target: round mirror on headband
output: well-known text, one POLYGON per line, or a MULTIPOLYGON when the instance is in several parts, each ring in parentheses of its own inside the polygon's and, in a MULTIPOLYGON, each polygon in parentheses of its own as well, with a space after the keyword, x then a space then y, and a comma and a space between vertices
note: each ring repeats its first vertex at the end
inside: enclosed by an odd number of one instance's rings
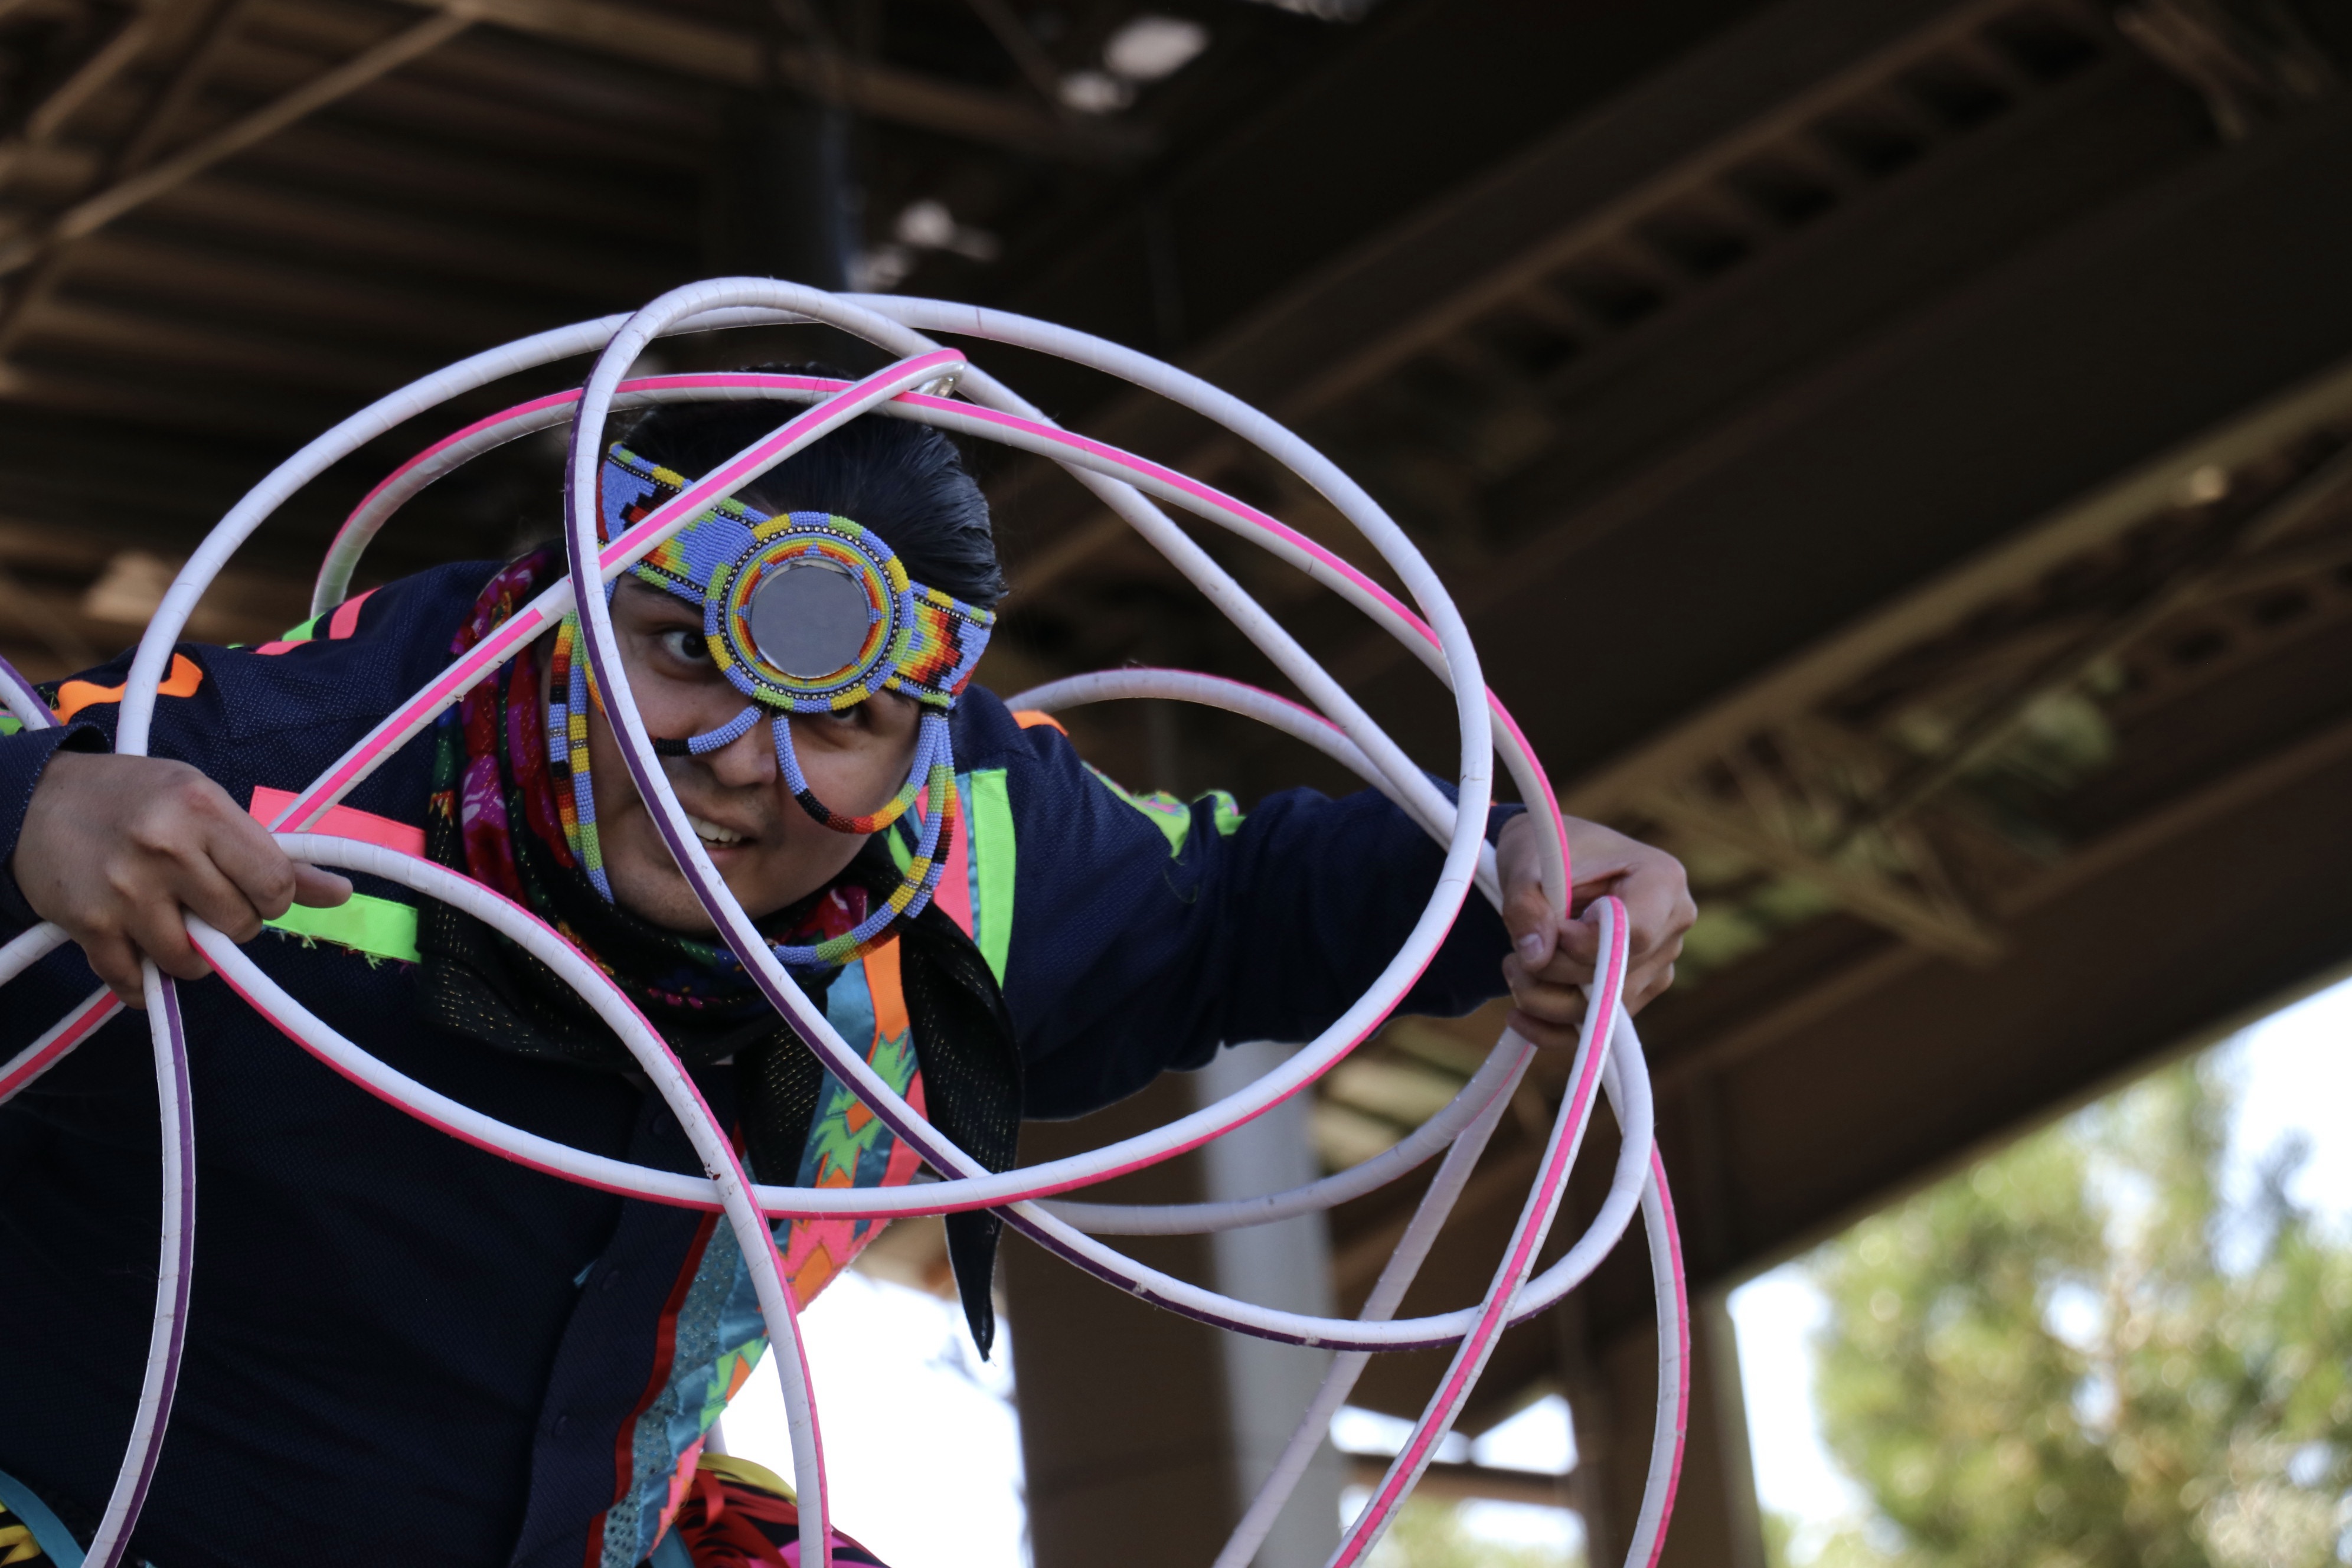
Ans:
POLYGON ((860 662, 874 617, 866 590, 842 565, 820 557, 805 557, 767 575, 753 592, 745 619, 759 657, 777 669, 798 679, 814 680, 846 672, 860 662))

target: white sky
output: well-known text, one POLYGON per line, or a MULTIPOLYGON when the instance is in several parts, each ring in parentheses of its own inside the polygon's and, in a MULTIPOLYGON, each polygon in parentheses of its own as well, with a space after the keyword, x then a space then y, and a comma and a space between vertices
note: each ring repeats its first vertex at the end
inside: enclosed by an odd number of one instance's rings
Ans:
MULTIPOLYGON (((1576 1450, 1566 1402, 1555 1394, 1537 1402, 1471 1442, 1454 1433, 1440 1446, 1438 1459, 1452 1462, 1469 1460, 1490 1467, 1563 1474, 1572 1466, 1576 1450)), ((1581 1533, 1574 1517, 1561 1510, 1499 1502, 1471 1502, 1462 1506, 1462 1522, 1471 1532, 1500 1542, 1548 1548, 1565 1559, 1580 1542, 1581 1533)), ((1354 1407, 1343 1407, 1331 1423, 1334 1445, 1345 1451, 1392 1456, 1409 1437, 1412 1422, 1354 1407)), ((1341 1522, 1349 1521, 1369 1495, 1367 1489, 1351 1488, 1342 1496, 1341 1522)))
MULTIPOLYGON (((977 1363, 957 1305, 853 1272, 832 1284, 802 1320, 812 1367, 835 1524, 897 1568, 1026 1568, 1018 1429, 1010 1401, 1013 1381, 1003 1349, 989 1367, 977 1363)), ((1450 1438, 1442 1458, 1561 1474, 1573 1463, 1573 1440, 1565 1403, 1556 1396, 1538 1402, 1473 1443, 1450 1438)), ((793 1477, 790 1441, 772 1356, 769 1357, 729 1408, 724 1426, 729 1450, 793 1477)), ((1465 1521, 1474 1531, 1501 1541, 1549 1547, 1565 1556, 1580 1538, 1573 1519, 1557 1509, 1477 1502, 1465 1509, 1465 1521)), ((1412 1424, 1350 1406, 1334 1420, 1335 1442, 1354 1451, 1393 1453, 1412 1424)), ((1343 1515, 1360 1506, 1360 1492, 1343 1500, 1343 1515)))
MULTIPOLYGON (((1018 1436, 1005 1350, 992 1367, 977 1363, 954 1304, 852 1273, 831 1287, 804 1318, 837 1523, 897 1568, 1026 1568, 1018 1436)), ((1838 1522, 1862 1511, 1863 1497, 1831 1464, 1812 1419, 1811 1332, 1826 1316, 1821 1297, 1790 1265, 1755 1280, 1732 1296, 1760 1500, 1799 1520, 1798 1561, 1838 1522)), ((2231 1158, 2241 1183, 2257 1158, 2293 1131, 2309 1137, 2313 1155, 2293 1189, 2300 1200, 2341 1219, 2352 1218, 2352 1135, 2327 1121, 2352 1100, 2352 984, 2344 984, 2264 1021, 2224 1047, 2240 1071, 2242 1093, 2231 1158)), ((1450 1445, 1444 1458, 1475 1457, 1484 1464, 1559 1472, 1574 1455, 1565 1405, 1557 1397, 1539 1402, 1473 1445, 1450 1445)), ((735 1403, 725 1422, 730 1448, 790 1475, 790 1448, 771 1359, 735 1403)), ((1564 1551, 1576 1541, 1572 1519, 1558 1510, 1492 1503, 1469 1505, 1465 1522, 1480 1534, 1564 1551)), ((1349 1409, 1333 1425, 1341 1447, 1393 1453, 1407 1424, 1349 1409)))
MULTIPOLYGON (((2242 1091, 2230 1156, 2231 1187, 2244 1193, 2254 1164, 2284 1138, 2299 1131, 2309 1141, 2310 1159, 2289 1190, 2299 1202, 2343 1223, 2352 1218, 2352 1137, 2343 1127, 2343 1108, 2352 1104, 2352 983, 2344 984, 2265 1019, 2220 1047, 2237 1074, 2242 1091)), ((1764 1506, 1794 1516, 1800 1526, 1791 1556, 1803 1563, 1834 1525, 1864 1510, 1861 1491, 1834 1468, 1820 1439, 1811 1400, 1812 1331, 1826 1320, 1826 1304, 1794 1263, 1762 1276, 1734 1293, 1729 1303, 1738 1335, 1759 1500, 1764 1506)))
MULTIPOLYGON (((851 1271, 835 1281, 803 1316, 835 1525, 895 1568, 1025 1568, 1027 1555, 1017 1426, 1010 1402, 1012 1381, 1003 1324, 992 1363, 979 1363, 956 1304, 851 1271)), ((723 1425, 729 1450, 792 1477, 791 1446, 772 1354, 730 1406, 723 1425)))

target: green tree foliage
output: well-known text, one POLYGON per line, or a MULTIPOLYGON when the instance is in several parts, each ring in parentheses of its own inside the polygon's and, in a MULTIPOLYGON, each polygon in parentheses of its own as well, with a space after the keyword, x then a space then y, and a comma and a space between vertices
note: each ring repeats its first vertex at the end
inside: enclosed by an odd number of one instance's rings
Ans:
POLYGON ((2227 1204, 2220 1182, 2233 1092, 2210 1058, 2167 1070, 1864 1223, 1819 1252, 1811 1267, 1832 1310, 1818 1345, 1817 1395, 1826 1443, 1883 1517, 1831 1541, 1817 1562, 1823 1568, 2313 1568, 2352 1559, 2352 1249, 2285 1192, 2302 1149, 2275 1152, 2251 1204, 2227 1204))
POLYGON ((1535 1546, 1498 1542, 1482 1536, 1466 1528, 1457 1506, 1417 1496, 1405 1501, 1390 1530, 1370 1558, 1370 1568, 1584 1568, 1582 1553, 1565 1559, 1559 1553, 1535 1546))

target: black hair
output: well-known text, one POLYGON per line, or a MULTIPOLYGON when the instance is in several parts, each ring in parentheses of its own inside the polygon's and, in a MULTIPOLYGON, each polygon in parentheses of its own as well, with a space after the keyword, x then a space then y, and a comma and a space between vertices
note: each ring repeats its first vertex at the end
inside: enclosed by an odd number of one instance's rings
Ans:
MULTIPOLYGON (((930 427, 881 414, 852 420, 743 488, 738 499, 760 511, 819 510, 845 516, 872 530, 901 558, 913 580, 982 608, 994 608, 1007 588, 997 559, 986 499, 952 441, 930 427)), ((641 458, 697 479, 774 428, 786 416, 787 405, 762 400, 662 405, 637 417, 619 438, 641 458)), ((752 367, 756 372, 841 377, 839 372, 820 366, 767 364, 752 367)))

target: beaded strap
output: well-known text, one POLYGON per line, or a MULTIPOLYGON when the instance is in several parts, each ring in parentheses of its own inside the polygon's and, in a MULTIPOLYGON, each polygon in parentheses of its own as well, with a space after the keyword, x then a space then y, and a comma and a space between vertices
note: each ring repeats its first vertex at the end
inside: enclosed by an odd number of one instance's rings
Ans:
MULTIPOLYGON (((776 752, 786 785, 808 815, 837 832, 865 836, 892 826, 926 795, 938 805, 922 815, 918 844, 898 887, 852 931, 813 945, 771 944, 780 963, 801 968, 830 968, 854 962, 885 941, 894 921, 919 913, 931 899, 942 873, 958 815, 950 733, 946 714, 935 710, 923 714, 907 781, 894 798, 875 813, 849 818, 830 811, 809 787, 792 745, 789 715, 777 713, 772 721, 776 752)), ((547 735, 551 771, 558 783, 558 810, 568 845, 602 897, 614 900, 597 832, 588 731, 588 709, 601 705, 585 660, 577 657, 577 616, 565 618, 553 637, 547 735)), ((746 734, 760 710, 749 706, 725 727, 685 741, 656 741, 656 749, 665 754, 704 754, 746 734)))
POLYGON ((599 894, 610 903, 614 897, 604 864, 595 813, 588 736, 588 710, 592 699, 587 661, 577 657, 580 627, 577 614, 566 616, 555 634, 551 658, 551 694, 548 709, 549 768, 557 787, 558 813, 569 847, 599 894))

